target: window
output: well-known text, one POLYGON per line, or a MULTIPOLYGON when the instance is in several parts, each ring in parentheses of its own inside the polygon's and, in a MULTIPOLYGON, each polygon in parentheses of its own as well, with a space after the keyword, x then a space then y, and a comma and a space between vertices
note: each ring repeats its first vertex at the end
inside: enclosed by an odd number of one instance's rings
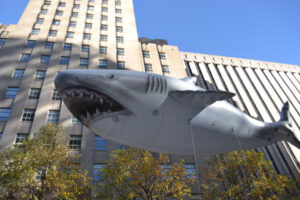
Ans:
POLYGON ((153 71, 152 66, 152 64, 145 64, 145 71, 148 72, 152 72, 153 71))
POLYGON ((72 124, 81 124, 81 122, 74 116, 72 116, 72 124))
POLYGON ((196 178, 197 173, 196 172, 195 164, 186 164, 184 165, 187 178, 196 178))
POLYGON ((70 43, 65 43, 63 48, 65 52, 66 51, 71 51, 72 49, 72 44, 70 43))
POLYGON ((107 35, 100 35, 100 41, 107 41, 107 35))
POLYGON ((34 35, 38 35, 40 31, 40 29, 34 29, 36 28, 32 29, 32 30, 31 34, 34 35))
POLYGON ((35 110, 31 109, 25 109, 23 114, 22 121, 24 122, 28 122, 33 121, 35 114, 35 110))
POLYGON ((103 24, 102 24, 100 28, 100 30, 105 31, 109 30, 108 29, 108 26, 103 24))
POLYGON ((166 58, 166 56, 164 52, 159 52, 159 58, 163 60, 167 59, 166 58))
POLYGON ((91 6, 89 4, 87 9, 90 10, 94 10, 94 6, 91 6))
POLYGON ((89 19, 93 19, 93 14, 86 14, 86 18, 89 19))
POLYGON ((87 67, 89 63, 89 59, 87 58, 80 58, 80 66, 82 66, 87 67))
POLYGON ((79 9, 80 7, 80 5, 78 4, 74 4, 73 7, 75 9, 79 9))
POLYGON ((25 146, 23 145, 25 141, 28 137, 29 134, 22 133, 18 133, 15 141, 15 147, 18 148, 22 148, 25 146))
POLYGON ((104 138, 99 136, 95 136, 94 149, 95 150, 107 150, 107 140, 104 138))
POLYGON ((70 137, 69 144, 69 148, 72 150, 80 150, 81 146, 81 144, 82 136, 78 135, 71 135, 70 137))
POLYGON ((124 55, 124 49, 122 48, 117 48, 117 55, 124 55))
POLYGON ((74 21, 70 21, 69 23, 69 27, 76 27, 76 22, 74 21))
POLYGON ((36 24, 43 24, 44 20, 43 18, 39 18, 36 20, 36 24))
POLYGON ((102 7, 101 11, 103 12, 107 12, 108 10, 108 8, 106 7, 102 7))
POLYGON ((26 70, 20 69, 16 69, 13 74, 12 78, 15 79, 22 79, 24 75, 24 71, 26 70))
POLYGON ((108 0, 103 0, 102 3, 103 5, 107 5, 108 4, 108 0))
POLYGON ((89 52, 90 50, 90 46, 88 45, 82 45, 82 52, 89 52))
POLYGON ((52 50, 54 46, 54 42, 46 42, 44 47, 46 48, 44 49, 51 49, 52 50))
POLYGON ((40 14, 45 14, 49 11, 47 9, 41 9, 40 14))
POLYGON ((169 68, 169 66, 167 65, 162 65, 162 71, 165 73, 170 73, 169 68))
POLYGON ((45 0, 44 5, 51 5, 51 1, 46 1, 45 0))
POLYGON ((118 69, 125 69, 125 62, 123 61, 118 61, 117 64, 118 69))
POLYGON ((15 98, 18 92, 18 88, 10 87, 9 89, 8 87, 5 95, 5 98, 11 98, 11 99, 15 98))
POLYGON ((117 43, 124 43, 124 38, 119 36, 118 35, 116 39, 117 43))
POLYGON ((50 56, 48 55, 41 55, 40 63, 43 64, 49 64, 50 60, 50 56))
POLYGON ((59 92, 57 90, 53 90, 52 95, 52 100, 61 100, 61 98, 59 92))
POLYGON ((60 65, 69 65, 70 57, 66 57, 62 56, 60 60, 60 65))
POLYGON ((94 0, 88 0, 88 2, 94 2, 94 0))
POLYGON ((43 80, 44 79, 46 75, 46 71, 37 70, 34 77, 35 80, 43 80))
POLYGON ((50 123, 57 123, 59 122, 59 118, 60 112, 59 110, 50 110, 49 109, 47 122, 50 123))
POLYGON ((2 137, 2 132, 0 132, 0 141, 2 137))
POLYGON ((60 25, 60 22, 62 21, 58 20, 53 20, 52 25, 60 25))
POLYGON ((41 89, 39 88, 31 88, 30 91, 29 95, 29 99, 39 99, 41 91, 41 89))
POLYGON ((57 31, 55 30, 50 30, 49 32, 49 36, 56 36, 57 35, 57 31))
POLYGON ((71 17, 78 17, 78 12, 72 12, 71 17))
POLYGON ((6 39, 4 38, 0 38, 0 46, 4 46, 6 42, 6 39))
POLYGON ((92 23, 85 23, 85 29, 92 29, 92 23))
POLYGON ((121 6, 121 1, 115 1, 115 5, 117 6, 121 6))
POLYGON ((103 176, 103 171, 102 171, 104 166, 106 165, 104 164, 95 164, 94 167, 93 180, 96 181, 101 181, 103 176))
POLYGON ((60 16, 64 15, 63 14, 63 11, 57 10, 55 14, 55 15, 60 16))
POLYGON ((74 32, 69 32, 69 30, 66 34, 66 38, 74 38, 74 32))
POLYGON ((33 40, 28 40, 26 43, 25 47, 28 48, 34 48, 35 46, 35 41, 33 40))
POLYGON ((120 14, 122 13, 122 10, 120 9, 115 9, 115 13, 120 14))
POLYGON ((99 66, 98 64, 99 68, 107 68, 107 64, 108 64, 107 60, 99 60, 99 66))
POLYGON ((116 27, 116 32, 123 32, 123 27, 119 26, 116 27))
POLYGON ((9 117, 11 110, 12 109, 4 108, 0 108, 0 121, 7 121, 9 117))
POLYGON ((100 45, 99 52, 101 54, 107 54, 107 47, 101 46, 100 45))
POLYGON ((30 58, 30 54, 22 54, 20 58, 20 62, 28 62, 30 58))
POLYGON ((116 22, 122 23, 120 22, 122 22, 122 18, 120 17, 116 17, 116 22))
POLYGON ((101 20, 103 21, 107 21, 108 20, 108 16, 104 15, 101 15, 101 20))
POLYGON ((89 33, 84 33, 83 35, 83 39, 90 40, 91 38, 91 34, 89 33))
POLYGON ((61 7, 65 7, 67 5, 63 2, 59 2, 58 6, 61 7))
POLYGON ((150 52, 148 51, 143 51, 143 57, 146 58, 150 58, 150 52))

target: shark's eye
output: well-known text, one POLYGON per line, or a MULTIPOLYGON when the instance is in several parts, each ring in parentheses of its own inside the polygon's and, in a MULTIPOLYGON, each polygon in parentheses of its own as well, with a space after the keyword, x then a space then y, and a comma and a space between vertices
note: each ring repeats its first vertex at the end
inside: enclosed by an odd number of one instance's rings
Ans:
POLYGON ((107 79, 112 80, 116 79, 116 76, 113 74, 107 74, 107 79))

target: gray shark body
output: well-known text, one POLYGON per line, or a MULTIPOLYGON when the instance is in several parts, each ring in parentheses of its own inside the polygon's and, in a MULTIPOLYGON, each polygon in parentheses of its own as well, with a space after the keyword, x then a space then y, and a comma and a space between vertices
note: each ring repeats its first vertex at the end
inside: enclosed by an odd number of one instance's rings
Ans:
POLYGON ((281 115, 281 119, 275 123, 265 123, 251 118, 227 102, 226 99, 231 98, 234 94, 221 91, 207 91, 195 85, 195 78, 186 78, 181 80, 150 73, 119 70, 69 70, 60 72, 55 79, 55 85, 68 109, 85 125, 98 135, 118 143, 158 152, 177 154, 193 154, 194 150, 199 153, 207 153, 207 154, 254 148, 268 145, 281 140, 286 140, 300 148, 299 140, 293 131, 289 120, 288 103, 284 104, 281 115))

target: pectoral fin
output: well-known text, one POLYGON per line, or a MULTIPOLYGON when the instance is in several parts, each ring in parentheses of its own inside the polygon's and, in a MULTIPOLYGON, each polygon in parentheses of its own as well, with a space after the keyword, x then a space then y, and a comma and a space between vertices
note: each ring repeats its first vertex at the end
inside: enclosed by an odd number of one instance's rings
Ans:
POLYGON ((232 93, 223 91, 171 91, 170 93, 169 91, 169 96, 175 99, 177 102, 182 103, 186 105, 191 105, 195 107, 203 109, 207 106, 211 105, 217 101, 225 100, 233 97, 236 94, 232 93))

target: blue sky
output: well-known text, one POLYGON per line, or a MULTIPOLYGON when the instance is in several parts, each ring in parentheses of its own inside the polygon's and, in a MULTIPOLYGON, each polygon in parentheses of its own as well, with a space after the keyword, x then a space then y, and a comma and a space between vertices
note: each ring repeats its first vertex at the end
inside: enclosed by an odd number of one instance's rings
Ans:
MULTIPOLYGON (((300 65, 300 0, 183 0, 134 0, 136 18, 139 35, 145 37, 167 39, 170 45, 178 45, 181 51, 195 52, 207 54, 245 58, 277 62, 300 65)), ((0 22, 8 24, 17 22, 29 0, 10 0, 0 5, 0 22)))

